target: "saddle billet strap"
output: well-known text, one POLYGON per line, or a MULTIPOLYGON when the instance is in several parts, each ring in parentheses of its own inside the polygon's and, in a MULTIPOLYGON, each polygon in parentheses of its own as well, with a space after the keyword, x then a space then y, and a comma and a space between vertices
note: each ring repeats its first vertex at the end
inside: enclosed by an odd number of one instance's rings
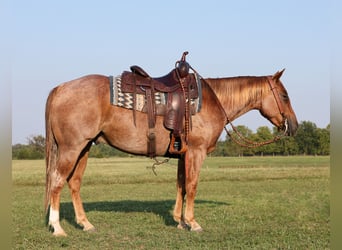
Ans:
POLYGON ((147 114, 148 118, 148 135, 147 133, 148 141, 148 155, 152 158, 154 158, 156 154, 156 150, 155 131, 154 132, 155 126, 156 117, 155 114, 154 92, 153 88, 147 88, 146 91, 147 114))

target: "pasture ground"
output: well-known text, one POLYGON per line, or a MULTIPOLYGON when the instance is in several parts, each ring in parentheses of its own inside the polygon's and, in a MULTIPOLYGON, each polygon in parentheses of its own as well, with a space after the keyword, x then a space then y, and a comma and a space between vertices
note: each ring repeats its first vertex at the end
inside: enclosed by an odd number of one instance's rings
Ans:
POLYGON ((330 233, 329 221, 330 199, 329 185, 330 181, 330 157, 296 157, 273 157, 207 158, 202 168, 195 205, 195 216, 205 232, 197 233, 177 229, 172 217, 172 213, 176 191, 175 185, 176 175, 176 161, 172 160, 168 163, 157 167, 157 177, 151 171, 152 160, 140 157, 124 158, 90 159, 84 176, 81 192, 88 219, 98 230, 93 233, 84 232, 75 224, 73 207, 67 185, 64 187, 61 200, 61 225, 69 236, 60 238, 53 237, 47 226, 43 205, 45 182, 45 164, 43 160, 12 160, 12 243, 13 249, 329 249, 330 233))

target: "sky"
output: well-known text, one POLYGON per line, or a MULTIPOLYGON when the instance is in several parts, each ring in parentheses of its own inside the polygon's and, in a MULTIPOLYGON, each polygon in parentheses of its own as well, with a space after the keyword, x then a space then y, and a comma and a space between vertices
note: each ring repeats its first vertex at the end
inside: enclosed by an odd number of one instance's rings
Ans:
MULTIPOLYGON (((198 1, 151 1, 100 1, 44 1, 40 0, 24 1, 10 1, 11 39, 9 51, 11 64, 12 99, 12 144, 26 144, 28 136, 45 135, 45 103, 50 90, 61 83, 89 74, 117 75, 134 64, 140 65, 153 76, 160 76, 169 72, 184 51, 189 51, 188 62, 204 77, 223 77, 245 75, 271 75, 284 68, 286 69, 281 79, 289 94, 293 108, 299 121, 311 121, 321 128, 325 128, 330 122, 331 26, 331 13, 333 6, 330 1, 303 0, 273 1, 198 1)), ((235 121, 233 125, 244 125, 253 130, 261 126, 273 126, 257 112, 251 111, 235 121)))

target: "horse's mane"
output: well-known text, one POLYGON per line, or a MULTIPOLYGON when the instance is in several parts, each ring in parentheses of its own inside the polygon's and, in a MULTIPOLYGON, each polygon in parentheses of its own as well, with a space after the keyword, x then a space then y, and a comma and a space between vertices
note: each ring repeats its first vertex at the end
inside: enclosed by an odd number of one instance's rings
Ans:
POLYGON ((241 104, 252 105, 260 101, 264 92, 269 90, 267 82, 267 78, 264 76, 237 76, 239 77, 215 78, 209 78, 205 79, 210 86, 216 94, 219 100, 226 102, 221 104, 225 107, 229 107, 231 111, 241 109, 241 104))

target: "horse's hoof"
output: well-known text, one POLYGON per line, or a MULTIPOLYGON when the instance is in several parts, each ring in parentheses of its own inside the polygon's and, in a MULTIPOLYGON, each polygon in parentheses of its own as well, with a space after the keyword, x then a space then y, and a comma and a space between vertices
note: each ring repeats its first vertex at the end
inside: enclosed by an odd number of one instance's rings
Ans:
POLYGON ((93 228, 85 229, 84 227, 83 231, 91 233, 95 233, 97 231, 95 227, 91 227, 93 228))
POLYGON ((52 222, 49 222, 49 231, 52 232, 53 236, 55 236, 60 237, 58 236, 66 237, 67 235, 63 229, 63 227, 62 229, 59 223, 55 223, 55 224, 54 226, 52 222))
POLYGON ((53 236, 60 237, 66 237, 67 235, 64 231, 60 231, 58 232, 53 232, 53 236))
POLYGON ((196 232, 203 232, 203 230, 201 226, 197 223, 194 223, 191 228, 191 231, 196 232))
POLYGON ((184 230, 185 228, 183 225, 179 224, 177 225, 177 229, 184 230))
POLYGON ((200 228, 191 228, 192 233, 193 232, 197 232, 198 233, 203 232, 203 228, 199 227, 200 228))
POLYGON ((183 221, 180 221, 178 225, 177 224, 177 229, 183 230, 188 229, 189 229, 188 225, 183 221))

